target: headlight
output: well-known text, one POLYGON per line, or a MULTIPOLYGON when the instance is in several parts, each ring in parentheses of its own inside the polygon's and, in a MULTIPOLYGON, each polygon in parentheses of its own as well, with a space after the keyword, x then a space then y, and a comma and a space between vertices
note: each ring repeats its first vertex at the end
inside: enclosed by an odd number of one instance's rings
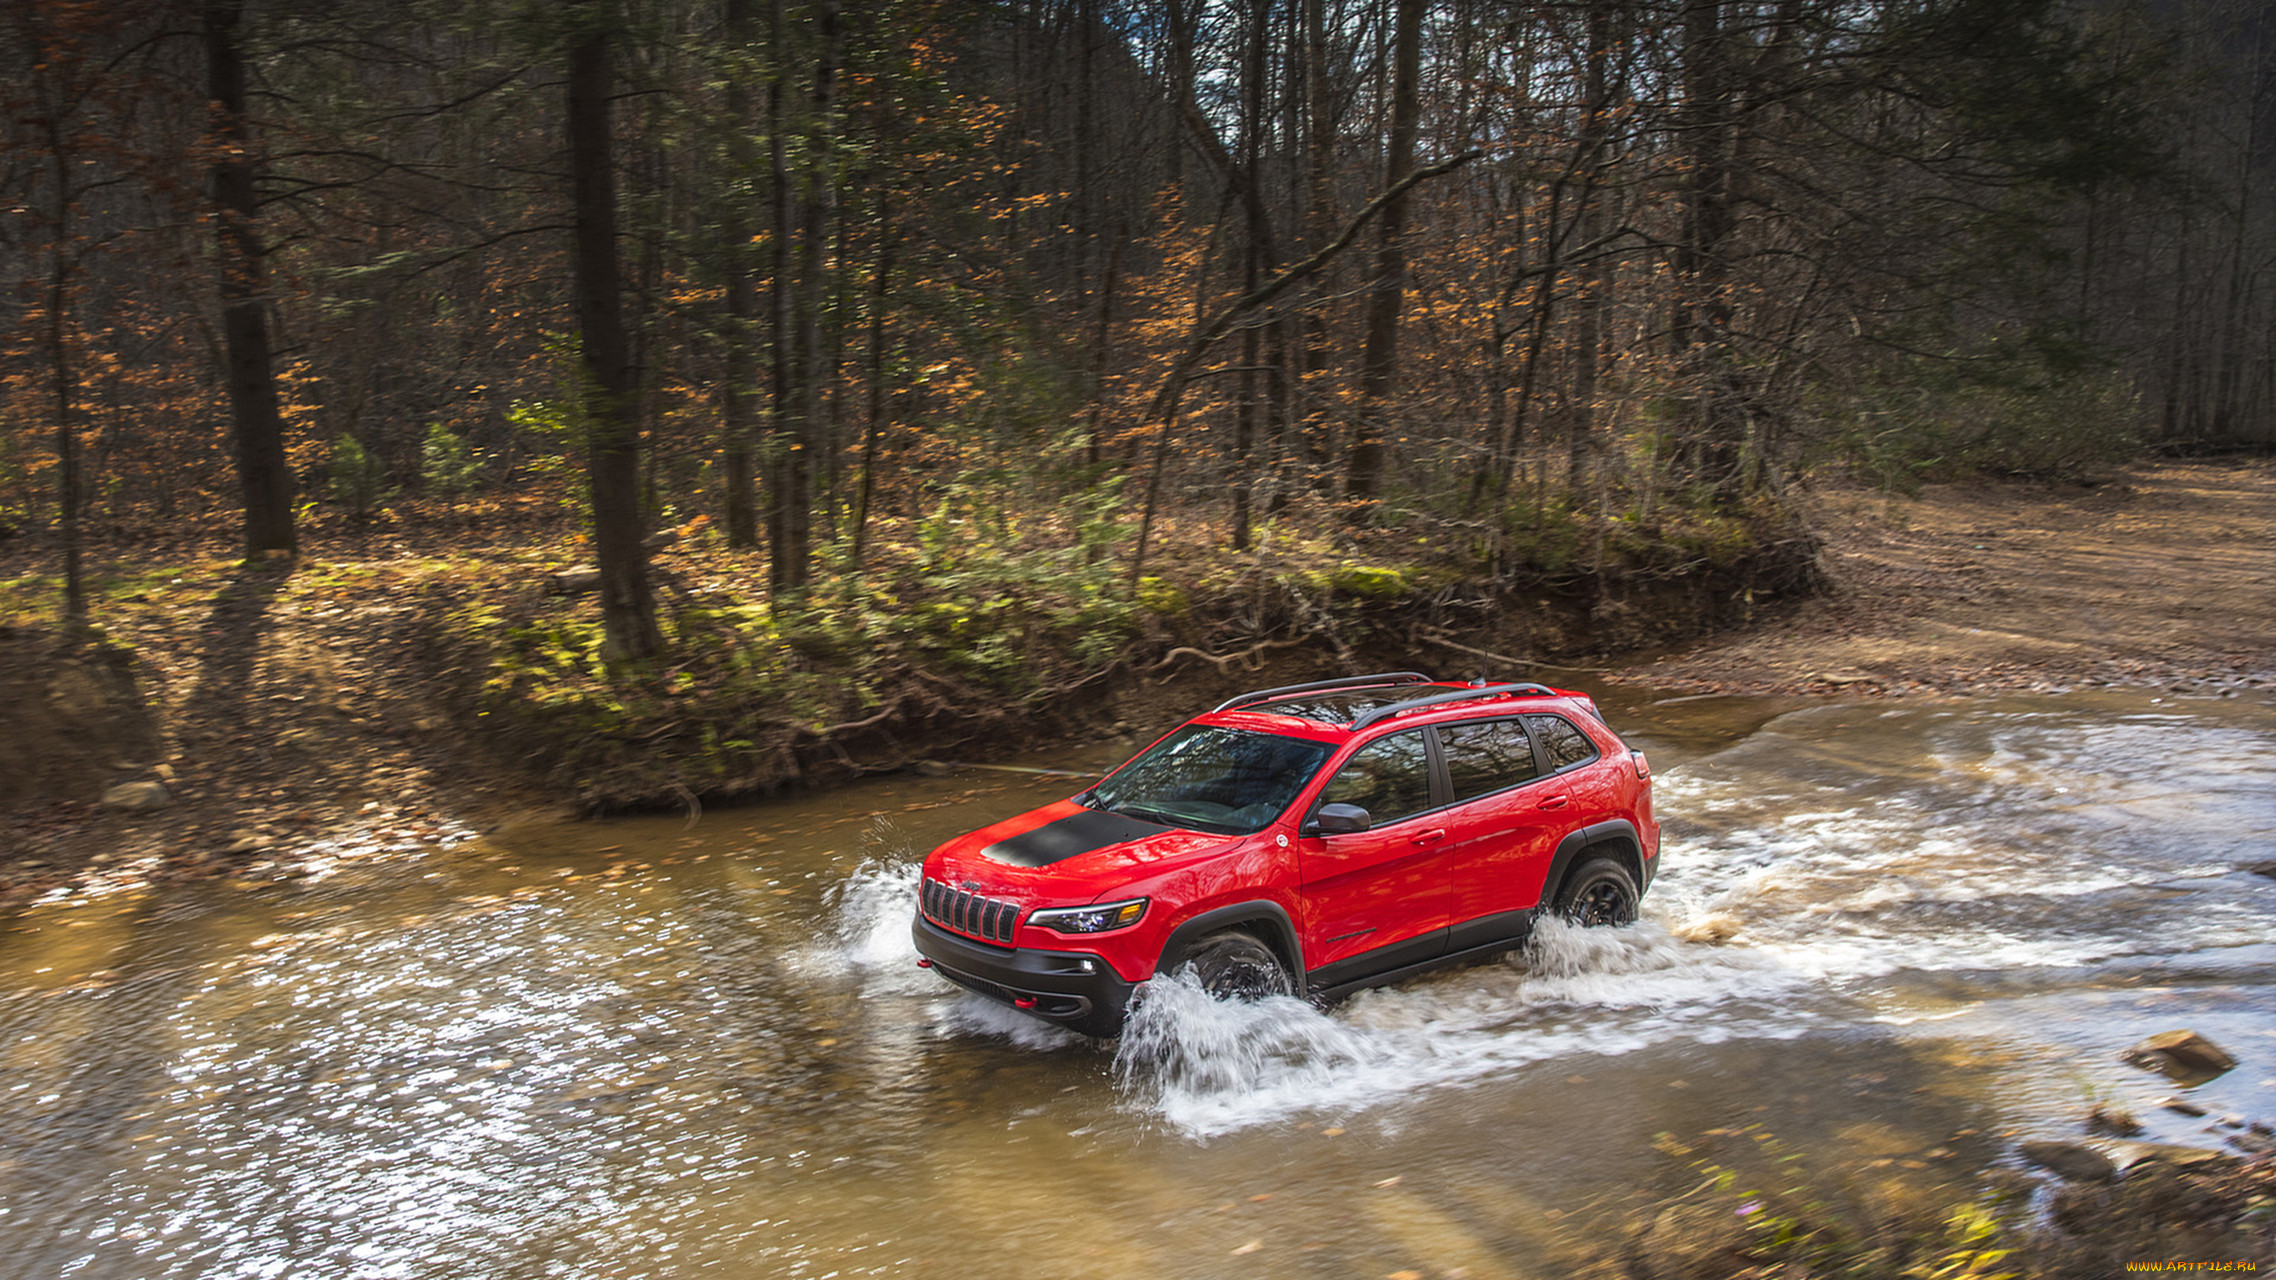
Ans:
POLYGON ((1141 898, 1120 902, 1081 907, 1043 910, 1030 913, 1028 923, 1063 933, 1086 934, 1120 929, 1134 924, 1142 918, 1149 900, 1141 898))

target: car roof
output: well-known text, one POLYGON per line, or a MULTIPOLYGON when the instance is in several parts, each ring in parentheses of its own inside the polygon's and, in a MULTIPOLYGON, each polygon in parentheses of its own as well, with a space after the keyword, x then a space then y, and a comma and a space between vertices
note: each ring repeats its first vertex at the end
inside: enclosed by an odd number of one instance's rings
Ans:
POLYGON ((1379 722, 1425 712, 1434 720, 1479 712, 1481 703, 1572 697, 1568 692, 1533 683, 1468 684, 1434 681, 1417 673, 1396 672, 1256 691, 1228 700, 1200 719, 1232 723, 1248 720, 1270 720, 1277 731, 1296 730, 1309 737, 1341 737, 1356 734, 1379 722))

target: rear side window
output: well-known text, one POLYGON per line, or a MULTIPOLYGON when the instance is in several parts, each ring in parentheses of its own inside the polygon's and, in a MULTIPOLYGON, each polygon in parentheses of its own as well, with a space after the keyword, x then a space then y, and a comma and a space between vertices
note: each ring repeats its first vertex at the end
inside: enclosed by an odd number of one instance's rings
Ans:
POLYGON ((1523 725, 1515 719, 1439 726, 1438 731, 1454 800, 1468 800, 1513 786, 1538 776, 1533 748, 1523 725))
POLYGON ((1320 798, 1322 804, 1337 803, 1359 805, 1369 812, 1372 825, 1379 826, 1432 807, 1429 757, 1423 733, 1417 730, 1388 735, 1360 748, 1331 779, 1320 798))
POLYGON ((1540 741, 1551 770, 1559 770, 1594 759, 1599 754, 1593 742, 1578 728, 1560 716, 1539 713, 1524 718, 1540 741))

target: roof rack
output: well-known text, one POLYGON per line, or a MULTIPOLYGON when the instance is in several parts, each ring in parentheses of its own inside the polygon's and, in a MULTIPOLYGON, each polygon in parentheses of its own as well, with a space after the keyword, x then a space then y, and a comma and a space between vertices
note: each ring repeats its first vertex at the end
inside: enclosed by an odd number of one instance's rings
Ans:
POLYGON ((1440 693, 1373 708, 1354 718, 1350 725, 1351 730, 1356 732, 1382 720, 1410 711, 1439 704, 1501 696, 1555 696, 1556 691, 1538 683, 1511 683, 1476 687, 1440 693))
POLYGON ((1400 671, 1338 678, 1253 691, 1236 696, 1213 708, 1212 712, 1220 712, 1286 695, 1335 689, 1392 684, 1433 683, 1433 677, 1412 671, 1400 671))

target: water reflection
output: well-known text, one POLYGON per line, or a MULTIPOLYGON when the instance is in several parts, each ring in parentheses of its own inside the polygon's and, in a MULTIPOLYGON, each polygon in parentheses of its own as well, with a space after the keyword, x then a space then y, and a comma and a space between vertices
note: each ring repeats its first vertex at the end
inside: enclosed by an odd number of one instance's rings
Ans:
MULTIPOLYGON (((1056 1275, 1536 1274, 1606 1256, 1622 1208, 1688 1186, 1702 1151, 1776 1140, 1891 1193, 1933 1196, 2002 1149, 2001 1130, 2073 1133, 2087 1092, 2124 1101, 2171 1089, 2113 1056, 2140 1034, 2192 1024, 2247 1062, 2198 1091, 2209 1110, 2267 1114, 2276 881, 2236 869, 2276 834, 2276 713, 2266 704, 2093 697, 1960 704, 1815 706, 1773 718, 1739 706, 1717 742, 1693 702, 1665 735, 1635 707, 1623 723, 1655 751, 1670 847, 1644 923, 1619 933, 1550 929, 1528 957, 1367 993, 1326 1013, 1289 1001, 1221 1006, 1184 987, 1155 991, 1120 1046, 1097 1046, 963 994, 914 967, 906 916, 916 858, 945 836, 1071 790, 1067 779, 960 771, 732 815, 503 832, 477 856, 348 871, 314 883, 197 886, 17 916, 0 942, 0 1274, 106 1277, 994 1274, 1008 1257, 1056 1275)), ((2158 1138, 2215 1142, 2193 1121, 2135 1104, 2158 1138)))

